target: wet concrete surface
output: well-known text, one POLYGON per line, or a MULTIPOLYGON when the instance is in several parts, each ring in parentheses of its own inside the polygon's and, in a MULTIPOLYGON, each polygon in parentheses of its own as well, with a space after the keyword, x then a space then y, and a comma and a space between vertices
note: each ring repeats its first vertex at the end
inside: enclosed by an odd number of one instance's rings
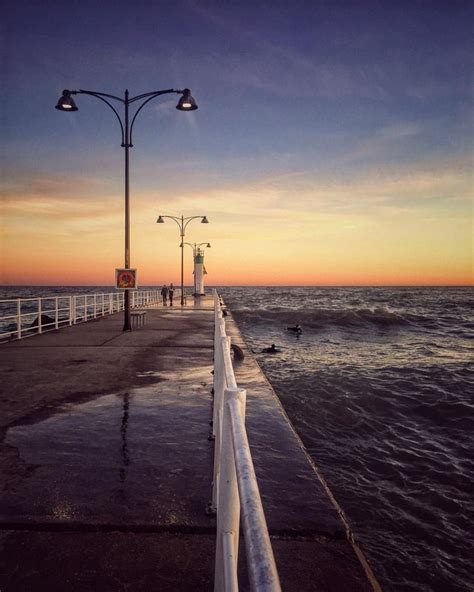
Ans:
MULTIPOLYGON (((211 495, 213 444, 207 439, 212 406, 213 315, 211 299, 202 299, 200 306, 170 309, 156 308, 148 310, 145 328, 123 334, 121 314, 1 346, 4 381, 1 402, 3 439, 0 449, 0 474, 4 486, 0 494, 0 586, 1 592, 27 590, 212 590, 215 520, 204 512, 211 495)), ((346 529, 275 395, 229 316, 226 320, 230 336, 245 351, 244 361, 235 363, 237 383, 247 390, 247 429, 269 529, 274 539, 274 549, 284 590, 373 590, 346 536, 346 529)), ((243 548, 238 566, 242 573, 242 591, 247 589, 243 548)))
MULTIPOLYGON (((144 592, 156 591, 163 592, 212 591, 209 575, 214 570, 214 539, 213 535, 189 534, 114 532, 98 532, 90 533, 1 531, 2 563, 9 565, 9 573, 2 575, 2 590, 20 592, 38 590, 52 592, 119 592, 123 591, 144 592)), ((325 540, 313 541, 272 538, 272 545, 279 570, 282 589, 288 592, 349 592, 353 590, 370 590, 352 555, 342 543, 325 540)), ((240 592, 250 591, 246 575, 245 553, 241 550, 239 564, 240 592)))
MULTIPOLYGON (((151 386, 133 389, 126 393, 105 395, 83 404, 66 404, 55 414, 37 423, 12 427, 7 433, 5 444, 18 450, 29 473, 28 478, 11 486, 2 498, 0 521, 44 523, 55 522, 78 524, 88 523, 120 526, 124 524, 165 527, 175 525, 211 528, 210 521, 203 511, 210 491, 203 478, 211 461, 210 447, 207 441, 210 398, 204 376, 195 375, 195 382, 173 381, 174 393, 168 393, 164 383, 161 389, 151 386), (179 404, 179 419, 175 415, 179 404), (195 455, 202 461, 196 462, 195 455)), ((208 482, 213 473, 207 472, 208 482)))

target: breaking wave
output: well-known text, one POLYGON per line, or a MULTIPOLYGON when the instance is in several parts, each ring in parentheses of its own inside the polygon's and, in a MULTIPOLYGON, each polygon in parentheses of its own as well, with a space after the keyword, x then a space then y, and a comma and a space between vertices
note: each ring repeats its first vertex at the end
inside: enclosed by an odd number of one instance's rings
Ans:
POLYGON ((416 326, 431 325, 433 321, 420 315, 412 314, 402 315, 382 307, 375 308, 332 309, 322 308, 308 310, 290 310, 286 309, 249 311, 248 309, 231 309, 235 317, 245 318, 245 322, 258 324, 275 323, 285 325, 291 325, 297 323, 307 328, 316 330, 332 326, 352 328, 357 327, 401 327, 411 325, 416 326))

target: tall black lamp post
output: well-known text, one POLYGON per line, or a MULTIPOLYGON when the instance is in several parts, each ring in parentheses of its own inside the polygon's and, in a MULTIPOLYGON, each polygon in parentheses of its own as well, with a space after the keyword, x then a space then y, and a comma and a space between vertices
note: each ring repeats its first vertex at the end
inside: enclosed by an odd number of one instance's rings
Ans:
MULTIPOLYGON (((129 92, 125 89, 124 98, 100 92, 83 90, 69 90, 65 89, 55 108, 61 111, 70 112, 78 110, 72 95, 83 94, 96 97, 110 107, 117 117, 121 130, 122 146, 125 150, 125 268, 130 268, 130 215, 129 192, 129 148, 133 147, 132 136, 134 123, 140 111, 148 102, 157 97, 164 94, 174 93, 182 95, 176 107, 179 111, 192 111, 198 108, 189 89, 179 90, 170 89, 150 92, 129 98, 129 92), (124 118, 122 119, 118 112, 108 99, 122 103, 124 110, 124 118), (129 106, 135 102, 141 102, 129 122, 129 106)), ((130 318, 130 292, 126 289, 125 294, 124 319, 124 331, 131 329, 130 318)))
POLYGON ((164 216, 160 215, 157 220, 157 223, 163 223, 165 222, 164 218, 168 218, 173 220, 177 223, 180 230, 181 242, 180 246, 181 248, 181 306, 185 305, 184 304, 184 243, 185 231, 188 225, 192 220, 196 219, 201 218, 201 223, 208 223, 208 220, 206 216, 194 216, 186 217, 164 216))

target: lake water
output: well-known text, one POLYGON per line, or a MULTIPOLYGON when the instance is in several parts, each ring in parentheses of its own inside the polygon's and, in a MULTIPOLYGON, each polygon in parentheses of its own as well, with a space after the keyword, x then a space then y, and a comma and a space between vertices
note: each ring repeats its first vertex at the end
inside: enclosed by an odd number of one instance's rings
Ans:
POLYGON ((470 288, 221 288, 220 292, 314 460, 319 467, 349 521, 385 592, 463 592, 474 590, 472 540, 474 458, 472 440, 474 429, 473 314, 474 289, 470 288), (285 329, 298 322, 304 331, 299 336, 285 329), (274 343, 281 352, 265 355, 260 351, 274 343))

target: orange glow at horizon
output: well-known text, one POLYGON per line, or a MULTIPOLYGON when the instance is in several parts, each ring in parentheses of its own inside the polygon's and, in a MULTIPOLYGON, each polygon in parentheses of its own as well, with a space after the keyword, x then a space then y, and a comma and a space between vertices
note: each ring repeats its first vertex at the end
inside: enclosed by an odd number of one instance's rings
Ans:
MULTIPOLYGON (((157 226, 156 215, 207 215, 210 223, 205 226, 194 220, 186 230, 186 242, 211 242, 212 248, 205 249, 206 285, 474 285, 470 177, 462 161, 434 165, 428 170, 398 170, 354 179, 352 184, 315 182, 306 190, 294 191, 295 177, 265 180, 259 185, 235 187, 180 196, 161 194, 159 202, 169 204, 166 209, 156 205, 156 195, 137 191, 132 197, 131 238, 131 266, 138 269, 138 285, 180 284, 180 239, 178 226, 171 221, 157 226)), ((123 197, 108 194, 98 181, 85 179, 74 183, 78 195, 67 195, 68 179, 42 179, 43 194, 8 195, 3 205, 2 248, 2 285, 114 285, 114 269, 123 266, 123 212, 120 206, 123 197)), ((191 248, 185 247, 185 285, 193 285, 191 248)))

